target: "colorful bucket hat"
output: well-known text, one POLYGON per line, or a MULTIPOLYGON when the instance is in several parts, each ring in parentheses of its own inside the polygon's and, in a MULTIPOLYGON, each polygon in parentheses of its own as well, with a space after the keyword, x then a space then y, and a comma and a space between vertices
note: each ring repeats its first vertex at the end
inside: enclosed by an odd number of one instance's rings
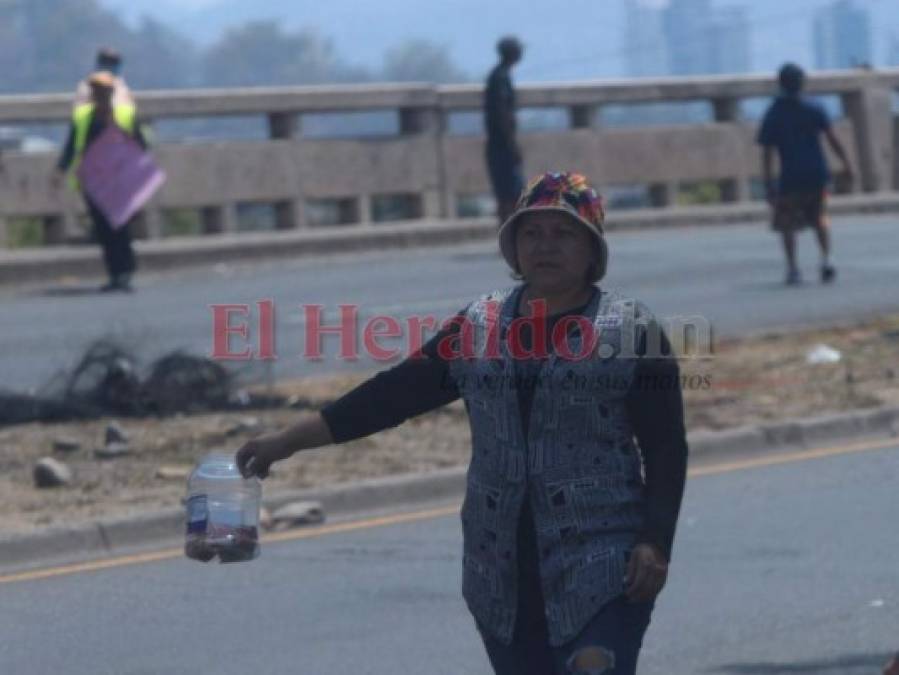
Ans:
POLYGON ((547 172, 531 180, 520 196, 513 213, 500 228, 498 233, 500 249, 506 261, 512 269, 519 273, 515 251, 515 225, 522 214, 535 211, 553 211, 565 213, 588 229, 597 243, 598 256, 596 274, 593 281, 598 281, 605 275, 608 259, 608 249, 603 230, 604 212, 602 199, 594 189, 588 185, 585 177, 581 174, 565 172, 547 172))

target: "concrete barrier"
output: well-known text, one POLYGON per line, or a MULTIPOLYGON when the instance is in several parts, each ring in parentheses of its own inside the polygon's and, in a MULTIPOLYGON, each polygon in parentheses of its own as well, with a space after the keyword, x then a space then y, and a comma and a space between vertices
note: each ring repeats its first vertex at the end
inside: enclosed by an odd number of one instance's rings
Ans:
MULTIPOLYGON (((152 122, 172 119, 254 115, 268 122, 268 138, 251 141, 219 139, 204 142, 159 144, 154 151, 170 180, 149 205, 137 229, 143 238, 161 238, 170 210, 194 210, 203 234, 219 237, 238 230, 240 206, 251 204, 271 206, 275 229, 301 229, 312 225, 314 205, 326 202, 338 209, 341 224, 380 221, 378 204, 396 199, 408 218, 453 219, 460 215, 464 198, 489 193, 481 134, 465 135, 451 132, 451 116, 480 111, 482 88, 477 85, 381 84, 375 85, 135 92, 142 116, 152 122), (374 137, 313 138, 303 132, 303 116, 377 111, 395 116, 395 133, 374 137)), ((647 187, 655 208, 676 205, 679 187, 697 181, 717 183, 724 202, 745 203, 751 198, 751 182, 760 175, 759 151, 754 142, 756 123, 740 118, 740 101, 778 93, 774 76, 740 75, 521 85, 518 98, 521 109, 554 108, 567 112, 567 128, 520 133, 528 176, 552 169, 577 169, 601 186, 640 185, 647 187), (598 112, 606 105, 701 101, 711 110, 709 122, 658 127, 603 128, 598 112)), ((894 191, 897 157, 892 96, 899 85, 899 68, 813 73, 807 82, 810 93, 837 95, 845 113, 834 125, 858 171, 858 189, 864 193, 894 191)), ((0 179, 0 239, 4 230, 3 221, 23 217, 40 218, 46 243, 59 244, 79 235, 78 218, 84 207, 77 196, 52 187, 53 156, 6 153, 0 179)), ((69 122, 69 95, 0 96, 0 123, 69 122)))

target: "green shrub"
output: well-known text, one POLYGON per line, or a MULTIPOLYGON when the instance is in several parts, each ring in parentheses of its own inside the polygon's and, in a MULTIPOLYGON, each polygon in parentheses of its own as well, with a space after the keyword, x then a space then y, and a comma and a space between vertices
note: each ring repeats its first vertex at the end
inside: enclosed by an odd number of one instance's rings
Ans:
POLYGON ((11 217, 6 220, 7 238, 7 247, 13 249, 44 246, 44 230, 42 218, 36 217, 11 217))

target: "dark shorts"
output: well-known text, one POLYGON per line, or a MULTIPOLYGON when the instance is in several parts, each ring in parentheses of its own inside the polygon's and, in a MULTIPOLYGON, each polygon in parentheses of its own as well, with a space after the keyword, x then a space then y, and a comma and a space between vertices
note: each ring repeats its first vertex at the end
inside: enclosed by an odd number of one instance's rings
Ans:
POLYGON ((571 666, 581 658, 593 662, 594 668, 583 672, 607 675, 634 675, 644 635, 650 623, 654 602, 632 603, 621 595, 603 606, 578 635, 565 644, 555 647, 549 644, 548 628, 539 570, 539 554, 534 522, 530 507, 526 500, 518 524, 518 596, 515 628, 511 645, 501 642, 482 626, 476 622, 495 675, 565 675, 576 671, 571 666))
POLYGON ((777 197, 774 208, 772 227, 775 231, 798 231, 810 226, 818 228, 827 224, 826 207, 826 191, 822 190, 781 194, 777 197))
POLYGON ((570 673, 588 673, 592 675, 635 675, 642 642, 651 620, 654 603, 631 603, 622 595, 605 605, 573 640, 558 647, 548 645, 544 617, 535 614, 520 618, 512 644, 504 645, 478 625, 494 675, 566 675, 570 673))
POLYGON ((510 201, 517 200, 524 187, 524 182, 521 164, 516 162, 514 155, 511 151, 505 148, 492 146, 488 144, 486 148, 486 158, 489 175, 494 194, 497 200, 510 201))

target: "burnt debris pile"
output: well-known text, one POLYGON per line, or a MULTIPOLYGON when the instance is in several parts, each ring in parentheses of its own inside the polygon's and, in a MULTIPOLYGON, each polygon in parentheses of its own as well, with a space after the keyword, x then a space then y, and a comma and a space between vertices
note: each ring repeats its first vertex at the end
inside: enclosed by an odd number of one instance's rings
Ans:
POLYGON ((253 393, 241 388, 238 373, 210 359, 178 351, 165 354, 142 370, 136 357, 123 346, 111 340, 100 340, 90 345, 71 371, 59 375, 40 393, 23 394, 0 390, 0 426, 37 421, 62 421, 78 419, 91 419, 107 415, 124 416, 166 416, 171 414, 272 407, 286 404, 283 396, 253 393))

